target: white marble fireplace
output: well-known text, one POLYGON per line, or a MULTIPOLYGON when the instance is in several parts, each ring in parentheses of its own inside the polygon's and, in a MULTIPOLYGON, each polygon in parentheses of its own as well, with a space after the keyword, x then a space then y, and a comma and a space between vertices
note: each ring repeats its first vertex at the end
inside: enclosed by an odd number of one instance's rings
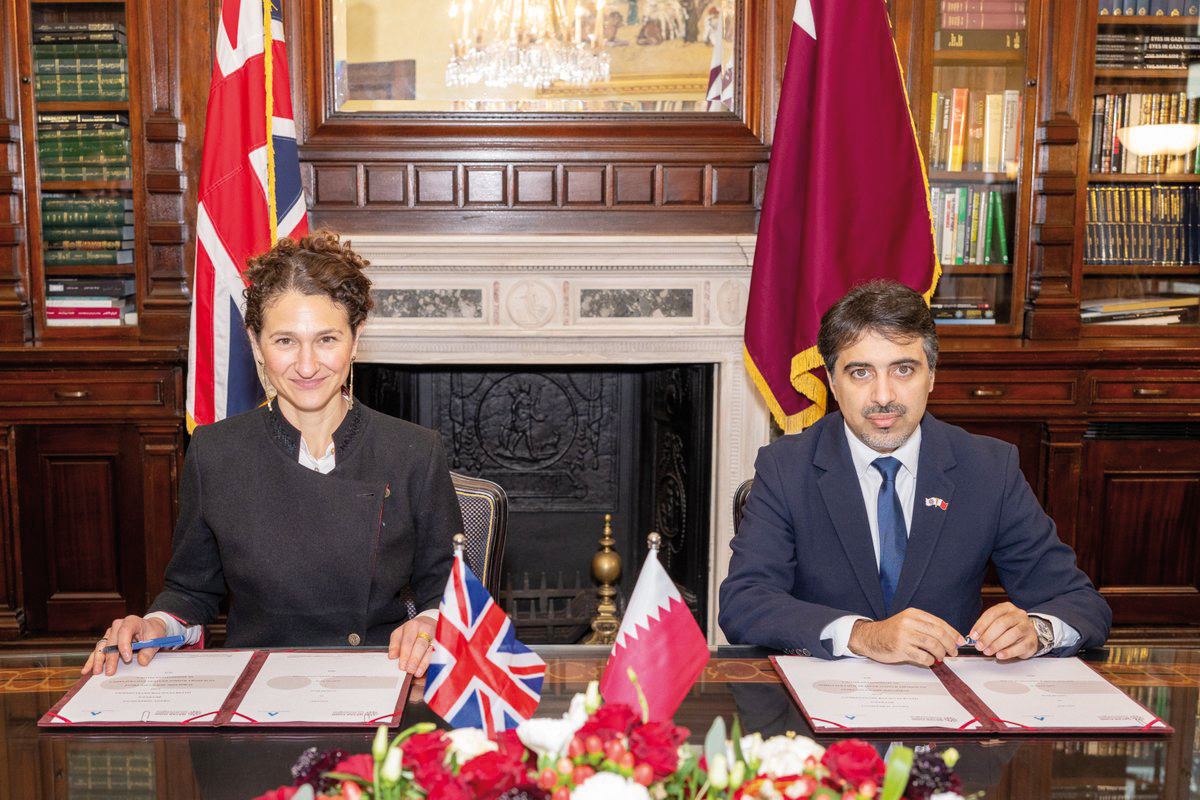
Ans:
POLYGON ((755 236, 513 236, 376 235, 351 237, 355 250, 370 260, 377 303, 358 353, 361 361, 413 365, 714 364, 712 483, 708 598, 710 642, 722 641, 716 622, 717 588, 726 573, 732 529, 731 500, 738 482, 752 475, 756 450, 769 439, 769 414, 743 366, 742 334, 755 236))

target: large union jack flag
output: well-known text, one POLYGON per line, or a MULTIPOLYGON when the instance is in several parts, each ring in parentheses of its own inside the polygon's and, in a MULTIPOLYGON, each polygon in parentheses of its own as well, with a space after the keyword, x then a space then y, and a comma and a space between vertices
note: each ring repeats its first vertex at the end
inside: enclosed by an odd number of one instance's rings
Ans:
POLYGON ((280 0, 223 0, 217 33, 212 82, 207 110, 197 218, 197 249, 190 334, 187 410, 189 430, 252 408, 261 401, 261 391, 243 322, 244 298, 241 271, 248 258, 268 250, 280 236, 302 237, 309 230, 299 168, 280 0))
POLYGON ((434 646, 431 654, 424 697, 428 707, 453 726, 483 728, 489 735, 511 728, 532 717, 537 708, 546 667, 544 661, 516 639, 511 621, 495 602, 471 570, 465 565, 460 552, 455 557, 450 577, 441 602, 434 646))

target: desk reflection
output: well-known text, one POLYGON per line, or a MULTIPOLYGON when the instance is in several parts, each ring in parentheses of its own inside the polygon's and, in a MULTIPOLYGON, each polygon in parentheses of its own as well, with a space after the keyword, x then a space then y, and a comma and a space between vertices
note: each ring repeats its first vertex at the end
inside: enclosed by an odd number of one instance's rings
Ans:
MULTIPOLYGON (((230 733, 211 729, 39 730, 35 722, 74 682, 86 653, 50 654, 0 655, 0 799, 62 798, 107 800, 156 798, 246 800, 291 780, 290 767, 306 747, 368 752, 374 730, 335 732, 268 729, 230 733)), ((1162 648, 1113 648, 1088 656, 1109 678, 1176 728, 1170 737, 1064 738, 1060 737, 903 739, 906 745, 953 744, 963 753, 957 769, 967 791, 985 791, 987 798, 1058 798, 1065 800, 1092 798, 1184 798, 1200 796, 1200 746, 1196 720, 1200 710, 1200 651, 1162 648)), ((801 713, 777 680, 764 652, 753 648, 720 648, 676 716, 677 723, 690 728, 692 742, 700 743, 713 717, 738 715, 744 729, 768 736, 793 731, 804 736, 810 733, 801 713)), ((537 648, 549 665, 540 716, 563 714, 572 695, 601 673, 607 653, 603 648, 537 648)), ((437 721, 420 700, 421 686, 415 684, 403 722, 437 721)), ((889 736, 864 737, 886 750, 889 736)))

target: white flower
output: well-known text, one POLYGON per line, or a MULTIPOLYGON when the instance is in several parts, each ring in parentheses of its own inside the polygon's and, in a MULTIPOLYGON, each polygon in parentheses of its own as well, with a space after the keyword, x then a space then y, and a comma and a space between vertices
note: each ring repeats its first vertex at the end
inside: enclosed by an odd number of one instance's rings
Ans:
POLYGON ((463 764, 475 757, 484 753, 498 750, 498 744, 490 740, 483 730, 476 728, 460 728, 449 731, 447 735, 450 741, 446 756, 447 764, 452 756, 456 758, 458 764, 463 764))
MULTIPOLYGON (((807 737, 774 736, 764 741, 754 751, 755 757, 760 760, 759 773, 773 778, 804 773, 804 761, 810 756, 819 762, 825 751, 823 747, 807 737)), ((745 752, 745 743, 742 750, 745 752)))
POLYGON ((942 793, 936 793, 930 796, 930 800, 963 800, 963 796, 953 792, 944 792, 942 793))
POLYGON ((523 745, 541 756, 562 756, 578 729, 583 728, 583 723, 588 721, 587 700, 581 693, 571 698, 570 708, 559 721, 544 717, 535 717, 531 720, 527 720, 517 725, 517 737, 523 745))
POLYGON ((597 773, 575 788, 571 795, 572 800, 650 800, 650 795, 646 788, 639 784, 616 773, 602 771, 597 773))
POLYGON ((380 769, 380 778, 387 783, 395 783, 399 781, 402 773, 402 753, 399 747, 395 747, 388 750, 383 764, 380 769))
MULTIPOLYGON (((756 771, 759 759, 758 751, 764 741, 762 735, 758 732, 742 737, 740 741, 740 747, 744 759, 751 770, 756 771)), ((730 746, 730 760, 733 761, 732 750, 732 746, 730 746)))
POLYGON ((586 700, 584 694, 576 694, 572 699, 569 709, 560 719, 544 718, 534 718, 521 723, 516 730, 518 737, 522 743, 540 756, 565 754, 570 741, 587 720, 588 716, 585 706, 586 700))

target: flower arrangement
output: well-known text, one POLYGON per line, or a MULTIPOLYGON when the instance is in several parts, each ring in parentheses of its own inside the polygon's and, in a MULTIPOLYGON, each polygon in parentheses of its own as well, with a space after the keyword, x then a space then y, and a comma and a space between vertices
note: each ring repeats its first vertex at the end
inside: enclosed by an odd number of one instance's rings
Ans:
POLYGON ((952 771, 957 755, 955 751, 914 753, 910 748, 893 747, 884 760, 872 745, 860 740, 840 741, 826 748, 803 736, 742 736, 736 718, 727 738, 724 719, 715 720, 701 749, 686 744, 689 731, 670 722, 651 722, 628 705, 602 705, 594 683, 585 695, 576 695, 562 719, 535 718, 491 738, 478 729, 438 730, 430 722, 411 726, 389 741, 388 728, 380 726, 370 754, 306 751, 292 770, 296 784, 268 792, 255 800, 538 800, 961 800, 959 781, 952 771))

